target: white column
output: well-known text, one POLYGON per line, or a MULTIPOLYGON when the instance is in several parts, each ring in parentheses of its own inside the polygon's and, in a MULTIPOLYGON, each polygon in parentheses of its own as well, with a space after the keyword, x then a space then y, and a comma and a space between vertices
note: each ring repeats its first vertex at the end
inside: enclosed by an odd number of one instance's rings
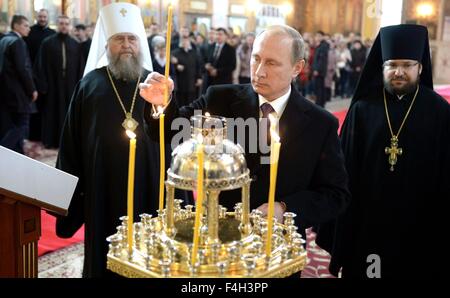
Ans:
POLYGON ((215 27, 213 28, 222 27, 227 28, 228 26, 228 20, 229 4, 229 0, 213 0, 213 8, 212 27, 215 27))

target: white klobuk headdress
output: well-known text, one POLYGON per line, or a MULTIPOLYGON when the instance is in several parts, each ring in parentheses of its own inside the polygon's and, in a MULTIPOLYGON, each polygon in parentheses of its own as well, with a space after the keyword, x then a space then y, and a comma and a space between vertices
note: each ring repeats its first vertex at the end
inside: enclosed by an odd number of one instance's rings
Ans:
POLYGON ((118 2, 102 7, 99 14, 94 33, 88 57, 83 76, 95 69, 108 65, 106 47, 108 39, 114 35, 120 33, 130 33, 134 34, 138 37, 140 44, 140 50, 143 56, 143 67, 149 71, 153 71, 151 58, 144 25, 141 15, 141 11, 139 7, 130 3, 118 2))

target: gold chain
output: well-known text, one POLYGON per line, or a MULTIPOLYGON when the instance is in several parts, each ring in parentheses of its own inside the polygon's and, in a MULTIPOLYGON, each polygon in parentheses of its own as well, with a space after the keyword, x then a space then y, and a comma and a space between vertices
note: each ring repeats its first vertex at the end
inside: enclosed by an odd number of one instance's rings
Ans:
POLYGON ((123 103, 114 83, 108 67, 106 67, 108 75, 109 78, 114 91, 121 106, 126 116, 129 114, 131 118, 134 107, 137 93, 137 92, 140 80, 141 77, 139 75, 134 93, 132 102, 130 110, 130 112, 128 114, 127 112, 125 108, 123 103))
POLYGON ((399 135, 408 117, 412 107, 414 103, 418 93, 419 89, 419 85, 418 85, 414 96, 412 101, 403 120, 397 133, 398 134, 394 134, 392 128, 391 124, 388 110, 387 105, 385 89, 383 88, 384 103, 387 120, 390 131, 392 137, 394 137, 398 138, 399 135))

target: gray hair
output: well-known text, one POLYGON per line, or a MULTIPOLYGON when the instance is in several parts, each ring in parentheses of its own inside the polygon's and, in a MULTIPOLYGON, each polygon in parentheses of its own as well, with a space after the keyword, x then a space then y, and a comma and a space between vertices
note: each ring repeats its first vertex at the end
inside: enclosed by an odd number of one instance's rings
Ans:
POLYGON ((291 59, 292 65, 299 61, 304 59, 305 55, 305 44, 303 39, 301 35, 298 31, 291 27, 286 25, 273 25, 268 27, 258 35, 258 37, 267 31, 268 34, 281 35, 286 35, 290 37, 292 41, 292 48, 291 50, 292 54, 291 59))
POLYGON ((165 47, 166 40, 165 39, 165 38, 159 35, 157 35, 152 39, 151 46, 154 50, 157 50, 165 47))

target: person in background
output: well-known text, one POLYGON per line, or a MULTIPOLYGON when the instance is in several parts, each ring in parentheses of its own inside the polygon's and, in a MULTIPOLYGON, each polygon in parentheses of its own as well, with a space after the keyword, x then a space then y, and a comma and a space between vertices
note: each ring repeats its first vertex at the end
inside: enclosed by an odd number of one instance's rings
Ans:
POLYGON ((349 79, 349 92, 352 96, 354 92, 358 81, 364 66, 366 59, 366 50, 363 46, 360 40, 356 40, 353 42, 353 46, 351 50, 351 61, 350 65, 351 67, 351 71, 349 79))
POLYGON ((228 84, 232 83, 232 74, 236 67, 236 53, 234 49, 227 43, 228 37, 228 33, 226 29, 222 28, 218 28, 216 31, 216 42, 214 46, 210 48, 209 56, 208 61, 205 65, 206 72, 207 76, 207 80, 204 86, 206 88, 212 85, 224 84, 228 84))
POLYGON ((326 102, 325 93, 325 79, 327 72, 328 63, 329 45, 325 39, 325 35, 322 31, 318 31, 315 36, 316 44, 318 45, 314 53, 314 58, 312 66, 314 85, 314 89, 316 97, 315 101, 318 106, 324 107, 326 102))
POLYGON ((245 37, 245 41, 239 46, 237 50, 238 66, 238 78, 239 84, 245 84, 250 83, 250 67, 251 53, 253 48, 253 44, 255 39, 255 33, 247 33, 245 37))
MULTIPOLYGON (((37 14, 37 22, 31 28, 30 34, 26 37, 24 39, 27 44, 31 61, 31 65, 33 66, 35 62, 39 49, 44 39, 55 34, 57 32, 49 27, 49 13, 47 9, 40 9, 37 14)), ((39 100, 35 102, 36 107, 36 111, 30 115, 30 127, 29 140, 34 141, 42 141, 42 115, 43 105, 45 101, 45 95, 41 93, 39 96, 39 100)), ((38 78, 35 78, 35 82, 37 83, 38 78)))
POLYGON ((336 74, 336 64, 337 58, 336 60, 335 46, 333 40, 328 36, 327 35, 326 41, 328 42, 329 46, 328 56, 327 61, 327 70, 324 81, 325 93, 324 95, 325 99, 325 104, 330 101, 331 101, 332 95, 332 89, 336 74))
POLYGON ((69 35, 71 25, 70 20, 67 16, 59 16, 57 22, 57 33, 45 39, 42 43, 34 65, 34 69, 38 90, 40 94, 45 94, 45 102, 42 103, 42 143, 47 148, 58 148, 61 134, 67 111, 69 107, 71 97, 76 85, 82 76, 84 68, 85 62, 83 55, 82 45, 69 35))
POLYGON ((28 137, 30 113, 34 112, 35 108, 33 104, 38 98, 38 94, 33 79, 32 68, 29 54, 27 46, 23 38, 29 34, 30 30, 28 19, 22 15, 13 15, 11 23, 11 31, 4 36, 0 41, 0 88, 1 92, 0 109, 0 145, 22 154, 25 152, 23 150, 24 140, 28 137))
POLYGON ((187 105, 197 98, 197 88, 202 85, 201 59, 197 51, 193 46, 191 42, 190 37, 182 34, 181 43, 179 48, 173 51, 172 55, 175 59, 174 65, 177 81, 177 88, 176 99, 181 107, 182 106, 187 105))
POLYGON ((86 26, 83 24, 77 24, 74 31, 74 35, 78 41, 81 45, 83 54, 83 58, 86 62, 87 60, 92 40, 91 39, 87 34, 86 26))
POLYGON ((160 33, 160 29, 158 24, 154 22, 150 25, 150 34, 147 40, 150 50, 151 57, 152 59, 154 58, 154 54, 152 45, 153 39, 154 37, 159 35, 160 33))
POLYGON ((348 88, 349 74, 351 70, 350 65, 352 57, 350 52, 345 41, 340 41, 336 49, 337 66, 337 70, 338 76, 336 82, 336 96, 346 98, 349 96, 348 88))

